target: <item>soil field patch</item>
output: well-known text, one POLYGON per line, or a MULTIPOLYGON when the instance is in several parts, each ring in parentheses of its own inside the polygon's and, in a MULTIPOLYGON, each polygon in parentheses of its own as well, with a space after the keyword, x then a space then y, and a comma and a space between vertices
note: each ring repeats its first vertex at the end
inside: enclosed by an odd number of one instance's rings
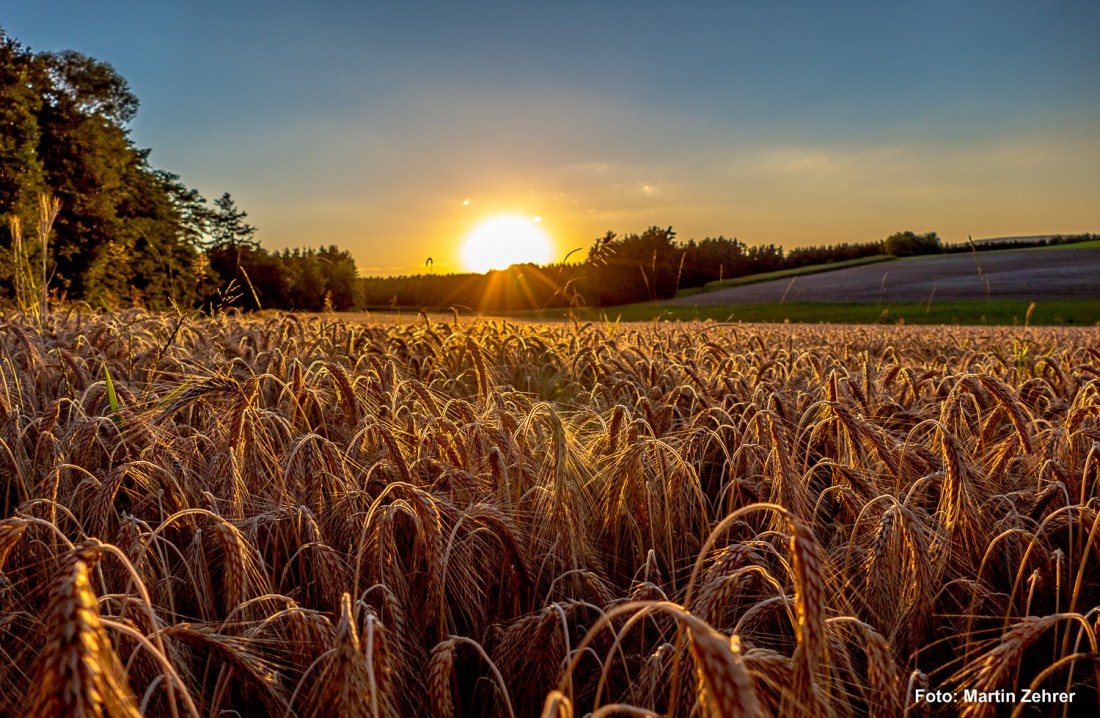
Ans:
POLYGON ((973 254, 956 254, 914 258, 723 289, 669 300, 665 304, 675 306, 711 306, 803 302, 872 303, 931 302, 953 300, 1012 299, 1027 301, 1100 298, 1100 247, 1083 247, 1055 252, 1038 252, 1023 250, 973 254))

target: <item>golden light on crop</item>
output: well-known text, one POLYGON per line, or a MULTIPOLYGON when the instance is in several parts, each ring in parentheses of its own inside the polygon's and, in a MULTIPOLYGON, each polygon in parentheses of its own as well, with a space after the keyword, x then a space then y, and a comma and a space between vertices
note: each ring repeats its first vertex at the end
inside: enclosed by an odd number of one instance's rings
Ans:
POLYGON ((531 219, 517 215, 499 215, 487 219, 476 225, 466 237, 461 250, 461 262, 468 271, 484 272, 494 269, 504 269, 514 264, 531 262, 538 264, 548 263, 552 259, 553 249, 549 237, 537 224, 541 217, 531 219))

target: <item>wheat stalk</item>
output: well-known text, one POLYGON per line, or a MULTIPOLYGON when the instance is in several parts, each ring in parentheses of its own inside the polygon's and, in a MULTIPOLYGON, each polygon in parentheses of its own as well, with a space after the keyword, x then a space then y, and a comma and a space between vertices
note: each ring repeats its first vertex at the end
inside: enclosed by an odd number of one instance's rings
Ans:
POLYGON ((95 596, 90 584, 90 573, 98 559, 98 550, 90 545, 72 550, 66 557, 50 591, 50 607, 46 622, 49 633, 36 670, 35 688, 28 706, 28 714, 43 717, 139 716, 136 700, 128 684, 126 676, 100 621, 95 596))

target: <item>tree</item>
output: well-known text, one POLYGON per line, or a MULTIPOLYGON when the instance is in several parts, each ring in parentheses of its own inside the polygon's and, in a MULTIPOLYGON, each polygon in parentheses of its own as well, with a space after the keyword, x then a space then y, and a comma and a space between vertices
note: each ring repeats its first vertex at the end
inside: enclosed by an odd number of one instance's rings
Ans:
POLYGON ((357 270, 354 260, 346 250, 339 250, 335 245, 319 249, 317 256, 322 265, 325 279, 326 292, 334 309, 341 311, 353 309, 361 300, 361 293, 357 270))
POLYGON ((253 238, 258 228, 243 221, 248 215, 242 210, 238 209, 230 194, 226 192, 215 201, 215 209, 207 216, 208 228, 210 239, 207 245, 208 249, 248 249, 255 250, 260 246, 253 238))
MULTIPOLYGON (((170 300, 189 303, 197 299, 197 232, 192 210, 204 205, 200 195, 182 186, 174 174, 157 172, 148 162, 150 151, 134 147, 126 124, 135 117, 139 104, 125 79, 109 64, 73 51, 37 54, 8 37, 0 27, 0 194, 0 215, 21 218, 24 228, 33 227, 40 195, 48 195, 60 200, 62 210, 54 225, 46 259, 51 273, 51 287, 74 299, 141 302, 163 307, 170 300)), ((7 268, 0 267, 0 275, 8 275, 7 268)))
POLYGON ((886 238, 883 244, 885 253, 896 256, 907 256, 938 253, 942 252, 941 240, 934 231, 919 235, 911 231, 905 231, 896 233, 886 238))
POLYGON ((287 279, 287 304, 292 309, 315 311, 322 308, 326 290, 323 264, 313 250, 292 250, 286 249, 280 257, 280 265, 282 273, 287 279))
POLYGON ((183 218, 177 196, 178 188, 173 186, 172 175, 151 170, 146 166, 136 166, 124 176, 127 189, 117 207, 118 235, 110 239, 105 251, 97 252, 84 277, 86 297, 94 300, 101 297, 106 301, 126 298, 155 306, 166 306, 169 298, 180 303, 191 304, 202 298, 208 290, 209 280, 199 259, 199 251, 183 218))
POLYGON ((208 206, 205 197, 197 190, 186 186, 176 174, 162 170, 154 170, 155 174, 166 191, 179 219, 180 239, 188 245, 197 249, 203 246, 203 238, 207 234, 213 212, 208 206))
MULTIPOLYGON (((109 64, 73 51, 35 53, 7 36, 0 26, 0 220, 19 218, 24 229, 35 227, 40 195, 59 199, 61 206, 45 256, 23 246, 21 267, 30 258, 49 268, 52 287, 71 299, 90 301, 93 305, 135 302, 158 308, 170 303, 197 304, 232 285, 242 307, 323 307, 327 295, 332 307, 354 307, 363 294, 352 258, 335 247, 280 257, 260 248, 246 214, 226 192, 210 206, 199 192, 186 186, 177 175, 150 166, 150 150, 134 147, 127 124, 135 117, 140 103, 123 77, 109 64)), ((0 291, 9 291, 17 267, 4 220, 0 231, 0 259, 0 291)))
POLYGON ((82 115, 97 115, 118 126, 128 123, 137 115, 139 100, 130 89, 126 80, 109 64, 71 50, 52 53, 44 53, 40 56, 51 79, 48 96, 56 105, 63 95, 82 115))
MULTIPOLYGON (((38 152, 41 139, 41 131, 38 118, 43 102, 39 87, 46 81, 40 67, 36 67, 33 54, 5 35, 0 26, 0 145, 0 215, 19 218, 25 227, 32 227, 39 196, 46 191, 44 169, 38 152)), ((8 233, 5 220, 2 232, 8 233)))
POLYGON ((581 285, 581 294, 588 302, 601 306, 669 297, 675 293, 679 263, 684 250, 674 242, 675 232, 670 228, 651 226, 641 234, 630 234, 619 238, 611 231, 595 241, 589 251, 584 273, 585 278, 581 285))
POLYGON ((43 102, 38 117, 41 134, 39 150, 49 191, 60 199, 64 208, 56 224, 56 239, 51 248, 56 286, 71 297, 107 302, 136 301, 162 305, 170 298, 190 302, 191 296, 174 280, 188 271, 196 254, 182 245, 184 232, 163 178, 157 176, 147 160, 151 151, 135 148, 124 125, 137 111, 137 102, 124 81, 110 66, 72 52, 39 54, 36 58, 48 81, 42 89, 43 102))

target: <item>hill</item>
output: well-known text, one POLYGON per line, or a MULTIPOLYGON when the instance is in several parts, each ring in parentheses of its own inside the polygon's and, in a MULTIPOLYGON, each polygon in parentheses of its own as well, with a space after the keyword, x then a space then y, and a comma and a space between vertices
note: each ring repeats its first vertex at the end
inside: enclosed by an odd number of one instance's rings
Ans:
POLYGON ((718 306, 752 304, 803 302, 872 303, 920 302, 946 300, 1014 299, 1032 301, 1060 299, 1100 299, 1100 248, 1089 246, 1055 251, 1016 250, 975 254, 957 254, 916 257, 883 264, 864 265, 829 272, 727 288, 668 300, 665 304, 672 306, 718 306))

